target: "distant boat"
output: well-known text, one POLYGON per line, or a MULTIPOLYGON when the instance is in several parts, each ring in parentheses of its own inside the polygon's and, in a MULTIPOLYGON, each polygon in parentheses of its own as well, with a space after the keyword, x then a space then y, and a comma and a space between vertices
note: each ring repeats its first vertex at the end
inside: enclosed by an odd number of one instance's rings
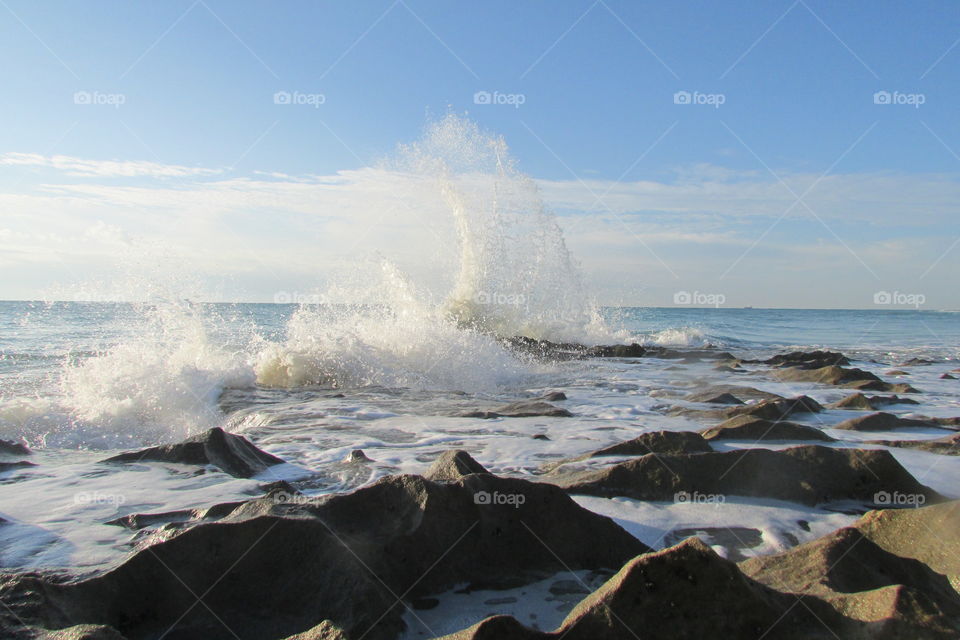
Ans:
POLYGON ((754 309, 754 307, 752 306, 744 306, 743 309, 754 309))

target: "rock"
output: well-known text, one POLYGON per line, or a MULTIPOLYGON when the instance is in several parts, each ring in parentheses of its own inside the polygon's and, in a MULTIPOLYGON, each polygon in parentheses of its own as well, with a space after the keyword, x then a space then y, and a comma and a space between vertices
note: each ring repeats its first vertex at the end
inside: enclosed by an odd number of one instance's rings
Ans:
POLYGON ((35 463, 24 460, 20 460, 16 461, 0 461, 0 473, 26 467, 31 467, 36 466, 35 463))
POLYGON ((31 455, 32 453, 28 447, 24 444, 1 439, 0 440, 0 454, 19 456, 31 455))
POLYGON ((554 391, 543 395, 536 399, 547 402, 563 401, 568 399, 565 393, 560 391, 554 391))
POLYGON ((933 364, 933 361, 928 359, 913 357, 897 366, 919 366, 933 364))
POLYGON ((111 627, 103 625, 80 624, 48 633, 44 636, 43 640, 126 640, 126 638, 117 631, 111 627))
POLYGON ((692 432, 663 431, 645 433, 631 440, 622 442, 575 457, 547 463, 541 467, 541 471, 550 472, 564 465, 598 457, 609 456, 642 456, 652 453, 656 454, 669 453, 698 453, 713 452, 712 448, 700 434, 692 432))
POLYGON ((689 640, 705 638, 723 638, 736 639, 758 638, 776 625, 778 639, 807 637, 801 631, 811 631, 816 623, 804 607, 795 607, 796 599, 758 584, 742 574, 734 563, 723 559, 695 537, 676 546, 633 559, 603 585, 580 602, 554 632, 549 634, 528 629, 512 618, 501 616, 489 618, 466 630, 443 638, 449 640, 543 640, 561 638, 568 640, 623 640, 640 637, 644 640, 689 640))
POLYGON ((741 415, 748 415, 773 421, 781 420, 797 413, 814 413, 822 411, 823 407, 813 399, 807 396, 800 396, 795 398, 781 398, 762 401, 750 404, 732 406, 721 409, 713 409, 704 411, 680 407, 671 410, 671 414, 689 416, 710 420, 718 419, 722 420, 741 415))
POLYGON ((647 350, 639 344, 634 343, 629 345, 621 345, 599 346, 591 348, 586 352, 592 357, 606 357, 629 358, 636 358, 643 357, 647 350))
POLYGON ((909 372, 907 372, 902 370, 898 370, 894 369, 896 370, 892 370, 885 372, 886 375, 899 376, 910 376, 909 372))
POLYGON ((931 440, 877 440, 867 441, 867 444, 871 444, 904 448, 910 448, 945 455, 960 455, 960 433, 956 433, 945 437, 931 440))
POLYGON ((762 531, 752 528, 736 527, 703 527, 674 529, 667 533, 663 541, 666 547, 672 546, 688 538, 696 536, 711 547, 721 546, 725 549, 727 559, 736 562, 747 558, 742 551, 759 547, 763 542, 762 531))
POLYGON ((728 393, 712 394, 708 394, 698 393, 687 397, 686 400, 693 402, 700 402, 714 404, 737 405, 743 405, 745 403, 736 397, 728 393))
POLYGON ((708 398, 720 395, 727 394, 731 395, 742 402, 750 400, 774 400, 783 399, 783 396, 751 387, 735 385, 714 385, 700 391, 689 394, 685 399, 692 402, 701 402, 703 398, 708 398))
POLYGON ((819 350, 810 352, 798 351, 774 356, 762 362, 771 366, 789 367, 797 367, 807 369, 815 369, 830 366, 850 365, 850 361, 844 354, 837 352, 819 350))
POLYGON ((854 383, 871 382, 883 383, 881 379, 874 374, 857 368, 845 368, 834 365, 815 368, 803 367, 788 367, 774 371, 774 377, 781 381, 804 382, 810 382, 834 385, 846 385, 854 383))
POLYGON ((921 420, 902 418, 895 415, 883 412, 878 412, 863 416, 859 416, 845 420, 831 427, 835 429, 858 431, 884 431, 907 427, 930 427, 936 425, 926 420, 921 420))
POLYGON ((662 501, 687 500, 694 496, 747 496, 780 499, 811 505, 851 500, 874 505, 876 496, 882 492, 923 495, 927 502, 944 499, 938 493, 916 481, 887 450, 836 449, 817 445, 803 445, 779 451, 752 449, 695 454, 652 454, 597 470, 576 472, 557 476, 551 480, 570 494, 662 501))
POLYGON ((872 541, 887 551, 902 557, 919 560, 938 573, 947 576, 956 590, 960 591, 960 516, 960 501, 951 501, 945 503, 913 509, 886 509, 869 512, 853 525, 872 541))
POLYGON ((824 433, 818 428, 786 421, 771 421, 749 415, 742 415, 731 418, 715 427, 709 428, 700 432, 706 440, 722 439, 759 441, 768 440, 806 440, 835 441, 835 439, 824 433))
POLYGON ((744 574, 768 587, 789 593, 817 598, 829 604, 842 618, 831 625, 839 637, 866 637, 854 632, 859 626, 862 633, 872 628, 871 637, 900 638, 920 638, 949 637, 957 632, 957 621, 960 614, 960 597, 945 577, 919 561, 893 554, 878 545, 857 528, 843 528, 827 536, 776 555, 748 559, 739 565, 744 574))
POLYGON ((352 450, 344 460, 345 463, 352 464, 364 464, 373 462, 361 449, 355 449, 357 450, 352 450))
POLYGON ((212 465, 235 477, 248 478, 265 471, 268 467, 278 464, 283 464, 283 460, 260 450, 243 437, 227 433, 220 428, 214 428, 176 444, 159 446, 113 456, 102 461, 109 463, 119 462, 123 463, 153 461, 198 465, 212 465))
POLYGON ((532 436, 531 435, 532 439, 545 441, 549 441, 551 440, 548 435, 544 434, 536 434, 532 436))
POLYGON ((956 380, 957 378, 949 373, 945 373, 941 375, 940 374, 939 378, 942 379, 956 380))
POLYGON ((348 636, 339 628, 328 620, 324 620, 322 623, 304 632, 289 636, 283 640, 349 640, 348 636))
POLYGON ((354 492, 303 505, 285 505, 296 516, 281 516, 262 509, 263 499, 235 510, 228 520, 195 525, 130 556, 123 564, 100 574, 71 581, 29 574, 0 578, 0 598, 21 621, 36 627, 59 628, 78 622, 108 625, 130 638, 159 637, 175 629, 170 637, 219 639, 235 637, 226 629, 242 629, 244 637, 282 638, 310 630, 326 621, 346 637, 391 640, 402 630, 400 595, 411 600, 443 592, 461 584, 515 581, 521 584, 563 571, 617 567, 650 549, 610 520, 581 508, 557 486, 473 473, 445 485, 415 476, 390 476, 354 492), (201 594, 204 606, 195 606, 201 594))
POLYGON ((918 401, 908 398, 902 398, 898 396, 865 396, 863 393, 857 392, 846 397, 839 401, 829 404, 829 408, 837 409, 876 410, 883 406, 895 404, 906 404, 919 405, 918 401))
POLYGON ((461 413, 459 417, 481 418, 485 419, 501 417, 572 417, 572 413, 565 409, 557 407, 547 402, 532 400, 534 401, 520 401, 507 404, 489 411, 476 411, 461 413))
POLYGON ((458 450, 445 452, 435 460, 424 476, 427 479, 437 482, 451 482, 456 481, 468 475, 480 473, 485 474, 489 473, 484 467, 470 456, 466 451, 458 450))

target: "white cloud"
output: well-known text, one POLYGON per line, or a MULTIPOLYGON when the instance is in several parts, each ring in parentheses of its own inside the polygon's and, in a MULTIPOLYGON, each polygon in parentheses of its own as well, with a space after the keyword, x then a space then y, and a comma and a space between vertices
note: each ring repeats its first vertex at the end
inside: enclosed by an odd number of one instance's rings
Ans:
POLYGON ((0 166, 24 166, 43 167, 61 171, 67 175, 83 177, 154 177, 159 178, 207 176, 220 174, 223 170, 172 165, 143 161, 111 161, 82 159, 63 155, 49 156, 33 153, 10 152, 0 155, 0 166))

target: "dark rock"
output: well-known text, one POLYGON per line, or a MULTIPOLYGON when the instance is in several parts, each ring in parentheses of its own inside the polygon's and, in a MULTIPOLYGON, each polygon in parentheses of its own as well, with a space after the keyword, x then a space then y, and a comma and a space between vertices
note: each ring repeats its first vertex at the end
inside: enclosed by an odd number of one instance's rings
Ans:
POLYGON ((664 545, 670 547, 690 537, 697 537, 710 546, 722 546, 727 552, 727 559, 736 562, 745 559, 744 550, 756 548, 764 542, 761 530, 745 527, 699 527, 697 528, 681 528, 670 531, 664 538, 664 545))
POLYGON ((892 370, 885 372, 885 375, 900 376, 907 376, 911 375, 908 372, 900 370, 892 370))
POLYGON ((471 474, 486 474, 490 472, 470 456, 466 451, 457 450, 445 452, 435 460, 424 476, 427 479, 437 482, 453 482, 471 474))
POLYGON ((670 410, 673 415, 683 415, 710 420, 718 419, 722 420, 741 415, 748 415, 773 421, 782 420, 796 413, 816 413, 822 411, 823 407, 813 399, 807 396, 800 396, 795 398, 781 398, 762 401, 750 404, 732 406, 721 409, 713 409, 703 411, 681 407, 670 410))
POLYGON ((933 364, 933 361, 928 359, 913 357, 897 366, 919 366, 933 364))
POLYGON ((703 398, 709 398, 724 394, 729 394, 741 401, 756 400, 774 400, 783 399, 783 396, 751 387, 735 385, 714 385, 700 391, 689 394, 685 399, 692 402, 701 402, 703 398))
POLYGON ((260 450, 243 437, 227 433, 220 428, 214 428, 176 444, 159 446, 113 456, 102 461, 110 463, 117 462, 125 463, 151 461, 199 465, 213 465, 232 476, 246 478, 259 474, 271 466, 284 463, 282 459, 260 450))
POLYGON ((872 410, 876 410, 883 406, 898 404, 904 404, 919 405, 918 401, 908 398, 904 398, 897 396, 866 396, 862 393, 857 392, 846 397, 839 401, 830 404, 828 408, 839 409, 872 410))
POLYGON ((532 436, 532 438, 536 440, 548 441, 552 440, 545 434, 537 434, 532 436))
POLYGON ((662 430, 643 434, 633 439, 619 443, 575 457, 552 462, 542 466, 541 471, 550 472, 564 465, 598 457, 609 456, 641 456, 653 453, 657 454, 668 453, 699 453, 712 452, 713 450, 700 434, 692 432, 683 432, 662 430))
POLYGON ((711 394, 693 394, 685 399, 692 402, 700 402, 714 404, 737 405, 741 405, 745 404, 743 401, 729 393, 711 394))
POLYGON ((476 411, 461 413, 459 417, 481 418, 485 419, 501 417, 570 417, 574 414, 565 409, 560 408, 546 402, 535 401, 520 401, 507 404, 489 411, 476 411))
POLYGON ((903 418, 884 412, 879 412, 868 415, 859 416, 842 421, 832 427, 836 429, 858 431, 884 431, 907 427, 929 427, 937 425, 927 420, 922 420, 903 418))
POLYGON ((553 391, 555 392, 550 392, 536 399, 547 402, 563 401, 568 399, 565 393, 560 391, 553 391))
POLYGON ((768 440, 803 440, 836 441, 831 437, 814 427, 786 421, 771 421, 749 415, 741 415, 729 419, 716 427, 709 428, 700 432, 706 440, 722 439, 759 441, 768 440))
POLYGON ((537 578, 564 570, 614 568, 649 549, 609 519, 582 509, 557 486, 473 473, 447 485, 412 476, 391 476, 347 495, 336 495, 305 508, 294 518, 255 511, 250 517, 234 514, 231 520, 197 525, 135 554, 118 567, 92 577, 69 582, 27 574, 0 579, 0 597, 14 616, 31 626, 54 629, 82 623, 108 625, 130 638, 233 638, 232 629, 242 629, 245 637, 279 638, 315 630, 325 621, 345 637, 389 640, 401 632, 404 606, 396 600, 399 593, 412 600, 445 591, 458 584, 500 579, 537 578), (203 606, 197 606, 197 593, 203 597, 203 606))
POLYGON ((362 450, 358 449, 356 450, 352 450, 350 454, 345 458, 344 462, 351 464, 364 464, 373 462, 362 450))
POLYGON ((36 466, 35 463, 24 460, 20 460, 16 461, 0 461, 0 473, 26 467, 31 467, 36 466))
POLYGON ((599 346, 588 349, 587 353, 591 357, 639 358, 644 356, 646 352, 645 348, 638 344, 634 343, 629 345, 621 345, 599 346))
POLYGON ((440 605, 440 601, 436 598, 428 598, 419 598, 415 599, 411 602, 411 606, 416 610, 428 610, 433 609, 440 605))
POLYGON ((867 441, 867 444, 871 444, 895 447, 915 449, 945 455, 960 455, 960 433, 956 433, 945 437, 931 440, 877 440, 867 441))
POLYGON ((845 368, 834 365, 814 368, 804 367, 785 367, 774 372, 774 377, 783 381, 810 382, 834 385, 841 385, 858 384, 866 382, 872 382, 883 383, 882 379, 870 372, 856 368, 845 368))
POLYGON ((943 500, 941 495, 917 482, 887 450, 838 449, 816 445, 804 445, 777 451, 754 449, 695 454, 666 454, 648 455, 598 470, 578 472, 557 476, 552 481, 570 493, 606 497, 622 496, 642 500, 669 501, 696 495, 749 496, 779 499, 813 505, 844 501, 855 501, 872 504, 881 492, 924 495, 926 501, 943 500))
POLYGON ((20 456, 31 455, 30 449, 24 444, 1 439, 0 440, 0 454, 20 456))
POLYGON ((817 351, 808 352, 798 351, 774 356, 762 362, 771 366, 791 367, 797 367, 805 369, 815 369, 830 366, 850 365, 850 361, 844 354, 837 352, 817 350, 817 351))
POLYGON ((949 373, 945 373, 938 377, 941 379, 943 379, 956 380, 957 378, 949 373))

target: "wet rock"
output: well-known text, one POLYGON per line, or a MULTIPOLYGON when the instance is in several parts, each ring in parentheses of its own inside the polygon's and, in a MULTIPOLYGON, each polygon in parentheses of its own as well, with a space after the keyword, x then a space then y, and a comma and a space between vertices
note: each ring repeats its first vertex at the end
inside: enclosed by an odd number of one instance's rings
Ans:
POLYGON ((917 401, 909 398, 905 398, 897 396, 867 396, 862 393, 857 392, 829 405, 829 408, 838 409, 867 410, 871 410, 875 411, 884 406, 896 404, 904 404, 919 405, 917 401))
POLYGON ((866 382, 883 383, 882 379, 870 372, 856 368, 845 368, 835 365, 814 368, 804 367, 788 367, 774 371, 774 377, 781 381, 802 382, 810 382, 833 385, 841 385, 858 384, 866 382))
POLYGON ((501 417, 570 417, 574 415, 567 410, 542 401, 518 401, 487 411, 476 411, 461 413, 459 417, 481 418, 485 419, 501 417))
POLYGON ((547 402, 563 401, 568 399, 565 393, 560 391, 553 391, 555 392, 550 392, 536 399, 547 402))
POLYGON ((803 440, 834 441, 836 440, 814 427, 786 421, 771 421, 749 415, 742 415, 731 418, 717 426, 704 430, 700 432, 706 440, 722 439, 759 441, 768 440, 803 440))
POLYGON ((629 345, 621 345, 599 346, 588 349, 587 354, 592 357, 640 358, 644 356, 646 352, 645 348, 638 344, 634 343, 629 345))
POLYGON ((0 439, 0 454, 19 456, 25 456, 33 454, 26 445, 21 443, 0 439))
POLYGON ((229 520, 197 525, 137 553, 115 569, 84 579, 66 583, 34 575, 22 575, 0 582, 0 597, 25 623, 55 629, 79 623, 110 625, 128 637, 159 637, 175 625, 171 638, 232 638, 226 627, 243 630, 246 637, 280 638, 309 630, 326 620, 349 637, 391 639, 401 630, 403 608, 394 594, 425 598, 466 582, 528 579, 565 570, 612 568, 649 549, 607 518, 581 508, 556 486, 475 473, 444 485, 416 476, 391 476, 353 493, 302 506, 295 518, 262 511, 263 500, 253 501, 250 514, 236 508, 229 520), (204 594, 205 607, 196 606, 195 594, 204 594))
POLYGON ((801 413, 814 413, 822 411, 823 407, 813 399, 807 396, 800 396, 795 398, 777 398, 744 405, 736 405, 721 409, 699 410, 680 407, 671 410, 670 414, 689 416, 706 420, 722 420, 741 415, 748 415, 773 421, 782 420, 794 414, 801 413))
POLYGON ((28 461, 24 460, 19 460, 15 461, 0 461, 0 473, 17 469, 36 466, 33 462, 28 461))
POLYGON ((708 398, 724 394, 728 394, 733 396, 742 402, 753 400, 774 400, 783 399, 783 396, 751 387, 747 386, 733 385, 714 385, 700 391, 689 394, 685 399, 692 402, 705 401, 701 398, 708 398))
POLYGON ((807 352, 800 351, 777 355, 762 362, 766 364, 781 367, 797 367, 807 369, 815 369, 830 366, 850 365, 849 359, 843 353, 821 350, 807 352))
POLYGON ((871 444, 920 450, 945 455, 960 455, 960 433, 956 433, 945 437, 931 440, 877 440, 867 441, 867 444, 871 444))
POLYGON ((949 373, 945 373, 941 375, 940 374, 939 378, 942 379, 956 380, 957 378, 949 373))
POLYGON ((902 370, 898 370, 894 369, 896 370, 892 370, 885 372, 886 375, 899 376, 910 376, 909 372, 907 372, 902 370))
POLYGON ((933 364, 933 361, 928 359, 913 357, 897 366, 919 366, 933 364))
POLYGON ((214 428, 176 444, 159 446, 113 456, 102 461, 109 463, 124 463, 154 461, 198 465, 212 465, 235 477, 248 478, 265 471, 268 467, 284 463, 282 459, 260 450, 243 437, 227 433, 220 428, 214 428))
POLYGON ((883 412, 878 412, 869 415, 859 416, 842 421, 832 427, 836 429, 858 431, 884 431, 907 427, 929 427, 937 425, 929 421, 905 418, 883 412))
POLYGON ((544 434, 536 434, 532 436, 531 437, 536 440, 549 441, 551 440, 548 435, 544 434))
POLYGON ((424 476, 427 479, 437 482, 451 482, 456 481, 468 475, 480 473, 485 474, 489 473, 484 467, 470 456, 466 451, 458 450, 445 452, 435 460, 424 476))
POLYGON ((693 432, 662 431, 649 432, 630 440, 619 443, 575 457, 551 462, 542 466, 541 471, 550 472, 564 465, 598 457, 609 456, 641 456, 649 454, 674 453, 699 453, 712 452, 713 450, 707 442, 700 434, 693 432))
POLYGON ((44 635, 43 640, 127 640, 120 633, 111 627, 102 625, 81 624, 58 630, 44 635))
POLYGON ((811 505, 850 501, 874 504, 880 492, 922 495, 927 503, 944 499, 937 492, 919 483, 885 450, 836 449, 817 445, 803 445, 779 451, 752 449, 695 454, 651 454, 598 470, 575 472, 554 477, 551 481, 572 494, 664 501, 688 500, 697 496, 747 496, 780 499, 811 505))
POLYGON ((721 546, 726 550, 728 560, 736 562, 747 558, 742 551, 759 547, 763 542, 763 536, 761 530, 745 527, 701 527, 697 528, 681 528, 670 531, 664 538, 664 545, 670 547, 690 537, 697 537, 712 547, 721 546))
POLYGON ((349 464, 364 464, 373 462, 362 450, 358 449, 356 450, 352 450, 343 461, 349 464))
POLYGON ((700 402, 714 404, 737 405, 742 405, 746 403, 729 393, 709 394, 711 393, 697 393, 689 395, 685 399, 692 402, 700 402))

